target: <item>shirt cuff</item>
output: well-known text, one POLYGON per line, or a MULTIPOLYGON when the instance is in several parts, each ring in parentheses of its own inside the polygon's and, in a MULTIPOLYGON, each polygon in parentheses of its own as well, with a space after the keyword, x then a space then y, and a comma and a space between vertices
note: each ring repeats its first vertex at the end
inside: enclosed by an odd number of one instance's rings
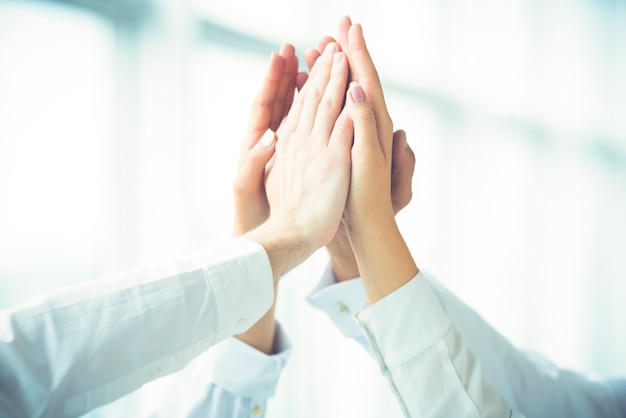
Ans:
POLYGON ((349 338, 357 338, 363 335, 362 331, 354 318, 355 313, 363 306, 367 299, 360 277, 338 283, 330 265, 328 265, 320 281, 307 297, 307 301, 312 305, 326 313, 344 335, 349 338))
POLYGON ((365 306, 356 314, 356 318, 368 339, 373 352, 381 355, 386 367, 393 368, 405 362, 442 338, 451 326, 421 271, 414 278, 398 289, 372 305, 365 306))
POLYGON ((275 337, 275 354, 268 355, 254 348, 234 337, 229 338, 212 347, 209 352, 199 380, 207 384, 211 383, 239 397, 246 397, 265 398, 273 396, 281 373, 292 351, 291 343, 279 324, 277 322, 275 337))
POLYGON ((269 259, 263 247, 259 243, 238 236, 216 246, 206 247, 187 255, 183 259, 195 262, 204 272, 207 284, 212 290, 217 314, 215 320, 215 343, 226 338, 244 332, 257 322, 269 309, 273 303, 274 295, 273 275, 269 259))

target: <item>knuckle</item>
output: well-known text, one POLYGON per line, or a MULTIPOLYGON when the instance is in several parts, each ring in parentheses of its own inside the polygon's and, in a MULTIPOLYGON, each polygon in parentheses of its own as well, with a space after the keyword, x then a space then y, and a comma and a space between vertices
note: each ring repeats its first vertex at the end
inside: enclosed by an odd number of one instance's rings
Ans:
POLYGON ((312 87, 306 92, 306 100, 310 100, 318 102, 322 99, 322 92, 319 87, 314 86, 310 86, 312 87))
POLYGON ((323 97, 318 107, 325 110, 332 110, 336 108, 337 107, 336 102, 333 98, 325 96, 326 97, 323 97))
POLYGON ((356 114, 355 116, 360 120, 367 122, 375 120, 374 114, 372 110, 369 106, 362 106, 357 109, 356 114))

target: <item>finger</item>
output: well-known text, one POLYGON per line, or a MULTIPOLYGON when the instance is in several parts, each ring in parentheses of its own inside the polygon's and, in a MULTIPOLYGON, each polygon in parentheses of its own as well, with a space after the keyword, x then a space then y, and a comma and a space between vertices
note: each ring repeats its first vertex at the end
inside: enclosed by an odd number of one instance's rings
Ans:
POLYGON ((344 107, 334 124, 334 126, 329 138, 328 147, 336 149, 340 152, 345 152, 349 155, 352 146, 354 134, 354 125, 348 108, 344 107))
POLYGON ((314 48, 310 48, 312 49, 305 50, 304 57, 308 70, 311 71, 316 61, 319 57, 321 54, 319 50, 314 48))
POLYGON ((315 133, 315 137, 323 138, 325 140, 329 140, 329 138, 342 107, 345 95, 348 72, 348 63, 343 52, 335 52, 329 81, 327 85, 317 111, 314 129, 315 133))
POLYGON ((274 102, 283 71, 284 63, 284 59, 276 53, 272 53, 266 74, 262 83, 261 89, 257 94, 253 102, 246 136, 242 145, 242 150, 248 150, 252 148, 267 129, 271 120, 274 102))
POLYGON ((375 117, 372 109, 367 99, 365 92, 358 83, 352 82, 349 87, 347 100, 350 116, 354 124, 354 141, 353 150, 354 154, 364 156, 365 159, 369 155, 374 156, 382 151, 378 139, 378 135, 375 117))
POLYGON ((326 46, 330 43, 337 43, 337 41, 332 37, 327 35, 322 37, 318 43, 318 45, 317 50, 321 53, 325 50, 326 46))
MULTIPOLYGON (((286 113, 284 112, 288 93, 289 86, 295 84, 295 79, 294 81, 296 71, 293 67, 295 56, 295 50, 293 46, 289 44, 283 44, 280 50, 279 54, 283 59, 284 61, 282 74, 277 87, 273 104, 272 113, 269 125, 271 129, 276 130, 282 119, 286 113)), ((287 109, 289 109, 290 103, 287 109)))
POLYGON ((348 33, 351 26, 352 26, 352 22, 349 16, 344 16, 340 18, 338 25, 338 34, 337 41, 341 47, 344 52, 349 53, 348 33))
POLYGON ((412 197, 412 181, 415 165, 415 156, 408 144, 406 138, 406 133, 402 130, 397 130, 393 136, 393 150, 392 161, 391 184, 392 203, 395 215, 409 203, 412 197))
POLYGON ((375 67, 365 43, 361 25, 355 24, 350 27, 348 34, 348 39, 351 57, 351 66, 353 70, 354 80, 358 82, 366 93, 370 104, 375 114, 381 145, 386 156, 389 157, 392 150, 392 142, 387 140, 391 138, 392 123, 388 113, 381 84, 375 67))
POLYGON ((302 89, 308 78, 308 74, 304 72, 299 72, 296 77, 296 87, 299 92, 302 89))
POLYGON ((344 16, 340 18, 338 25, 338 34, 337 41, 344 52, 347 56, 350 66, 351 79, 355 79, 352 73, 353 71, 351 63, 352 61, 350 48, 348 40, 348 34, 349 30, 352 25, 352 22, 349 16, 344 16))
POLYGON ((235 193, 239 196, 248 196, 258 194, 263 186, 265 167, 274 154, 276 137, 273 131, 268 129, 258 142, 251 148, 245 157, 236 175, 234 183, 235 193))
POLYGON ((334 43, 329 43, 324 52, 316 62, 314 66, 308 81, 302 90, 299 98, 302 104, 301 111, 297 127, 305 132, 310 132, 313 128, 318 109, 330 78, 334 54, 338 46, 334 43))
POLYGON ((317 49, 313 48, 306 50, 304 55, 307 66, 310 72, 315 62, 319 57, 329 43, 336 42, 335 39, 329 36, 323 36, 318 43, 317 49))
POLYGON ((284 103, 281 120, 285 118, 289 111, 292 105, 298 80, 298 74, 299 62, 297 57, 294 52, 294 54, 291 65, 291 70, 289 76, 289 83, 286 96, 284 103))

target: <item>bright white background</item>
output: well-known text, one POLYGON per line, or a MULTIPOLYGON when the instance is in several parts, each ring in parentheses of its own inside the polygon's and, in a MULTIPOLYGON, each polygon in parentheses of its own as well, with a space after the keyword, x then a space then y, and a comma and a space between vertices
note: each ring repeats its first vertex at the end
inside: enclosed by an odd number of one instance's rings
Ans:
MULTIPOLYGON (((48 289, 162 261, 229 236, 232 207, 230 185, 248 111, 271 51, 289 40, 301 53, 325 34, 334 32, 338 17, 347 13, 362 24, 381 77, 396 128, 404 128, 417 157, 413 202, 399 216, 399 222, 419 266, 432 272, 518 346, 536 350, 561 366, 604 375, 626 375, 626 125, 626 2, 620 0, 518 1, 288 0, 22 1, 0 0, 0 307, 10 307, 48 289)), ((268 410, 268 417, 375 417, 400 415, 372 360, 354 343, 343 339, 324 316, 302 300, 315 284, 327 260, 323 249, 283 281, 277 315, 293 341, 294 352, 268 410)), ((124 408, 141 407, 162 382, 125 401, 124 408)))

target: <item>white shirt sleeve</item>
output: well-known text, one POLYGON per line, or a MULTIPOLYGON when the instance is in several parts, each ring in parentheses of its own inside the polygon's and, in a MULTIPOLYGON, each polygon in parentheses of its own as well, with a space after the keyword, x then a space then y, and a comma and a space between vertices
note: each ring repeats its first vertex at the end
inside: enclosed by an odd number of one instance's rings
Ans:
POLYGON ((148 417, 223 418, 261 418, 266 415, 268 399, 273 396, 281 373, 291 353, 291 344, 278 323, 274 346, 277 353, 269 355, 259 351, 236 338, 232 337, 219 343, 192 361, 185 369, 173 377, 182 395, 154 408, 148 417))
MULTIPOLYGON (((514 409, 530 417, 547 418, 586 418, 592 416, 617 418, 626 416, 626 378, 609 379, 591 376, 560 369, 536 354, 521 350, 515 347, 486 322, 480 316, 443 286, 429 272, 422 272, 448 319, 467 345, 479 357, 484 378, 507 402, 514 409)), ((308 297, 309 303, 325 312, 347 337, 354 338, 369 350, 369 344, 355 321, 347 321, 367 299, 360 278, 338 284, 330 266, 324 274, 319 284, 308 297)))
POLYGON ((370 344, 372 353, 377 360, 382 373, 389 378, 394 393, 407 417, 522 417, 509 407, 504 399, 486 383, 482 376, 479 359, 467 347, 459 333, 452 327, 420 271, 417 276, 396 291, 370 306, 366 306, 355 315, 370 344))
POLYGON ((604 417, 617 418, 626 416, 626 379, 622 378, 609 379, 597 376, 591 376, 559 368, 538 354, 516 348, 474 311, 443 286, 433 277, 426 273, 429 284, 450 321, 461 334, 468 345, 480 357, 483 367, 483 373, 488 382, 502 394, 511 406, 530 417, 545 418, 573 418, 604 417))
POLYGON ((31 301, 20 307, 0 312, 0 416, 77 416, 112 401, 140 387, 147 382, 181 369, 193 358, 224 338, 245 331, 267 312, 273 302, 273 277, 269 260, 262 246, 244 238, 235 238, 219 246, 204 248, 159 269, 144 269, 88 282, 31 301))

